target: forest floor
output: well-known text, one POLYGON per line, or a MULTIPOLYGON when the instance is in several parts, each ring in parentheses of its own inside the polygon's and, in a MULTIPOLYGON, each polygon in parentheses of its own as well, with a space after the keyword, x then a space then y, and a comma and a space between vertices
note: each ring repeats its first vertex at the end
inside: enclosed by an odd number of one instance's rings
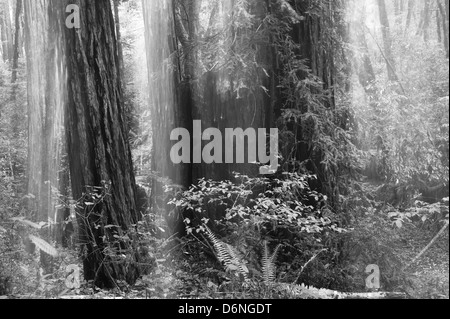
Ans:
POLYGON ((373 209, 371 214, 367 214, 362 223, 370 224, 374 219, 374 214, 382 217, 382 226, 374 233, 380 243, 390 248, 390 252, 398 259, 402 274, 406 280, 399 287, 408 294, 411 298, 418 299, 449 299, 449 228, 447 228, 429 248, 415 262, 411 264, 414 259, 436 236, 445 224, 443 220, 433 222, 429 221, 425 222, 411 222, 405 223, 399 228, 387 217, 389 213, 396 210, 391 206, 385 205, 385 203, 378 201, 380 196, 377 192, 380 188, 380 184, 370 183, 363 183, 362 190, 367 197, 375 199, 368 204, 373 209), (376 210, 377 205, 380 209, 376 210))
MULTIPOLYGON (((416 262, 406 269, 407 273, 412 285, 407 291, 412 298, 432 298, 434 299, 449 298, 449 234, 448 229, 416 262)), ((422 231, 412 226, 407 226, 403 229, 399 230, 399 241, 393 244, 394 250, 405 264, 409 264, 430 242, 436 234, 436 232, 422 231)))
MULTIPOLYGON (((354 240, 368 240, 361 245, 365 251, 357 252, 353 257, 352 262, 358 263, 362 258, 357 254, 362 255, 365 263, 369 260, 380 264, 380 272, 389 270, 389 275, 381 276, 382 290, 404 292, 411 299, 449 299, 449 228, 445 231, 421 257, 411 264, 412 260, 430 243, 443 226, 442 222, 412 223, 404 223, 399 229, 388 216, 389 212, 395 210, 392 206, 386 205, 383 194, 379 192, 380 184, 366 182, 361 184, 361 189, 353 194, 356 205, 354 209, 356 234, 354 240)), ((94 295, 94 298, 149 298, 153 299, 166 298, 221 298, 220 294, 214 293, 214 285, 200 274, 195 274, 197 268, 206 269, 212 269, 212 265, 202 256, 196 256, 192 255, 184 259, 177 256, 168 264, 162 265, 152 274, 147 276, 127 293, 118 295, 110 292, 103 291, 94 295)), ((224 298, 233 298, 233 294, 225 294, 224 298)), ((185 251, 183 255, 191 255, 185 251)))
MULTIPOLYGON (((410 265, 411 261, 433 240, 443 226, 442 222, 412 223, 406 222, 399 228, 387 215, 395 209, 385 203, 385 196, 380 193, 380 184, 366 182, 361 184, 351 196, 351 209, 353 233, 350 245, 346 248, 350 253, 347 266, 362 270, 370 263, 379 264, 381 276, 381 291, 402 292, 412 299, 449 299, 449 229, 447 228, 423 255, 410 265)), ((189 245, 186 241, 177 252, 169 255, 157 256, 156 266, 152 272, 141 279, 133 286, 124 286, 119 289, 105 290, 89 287, 85 284, 76 291, 66 291, 58 296, 46 295, 45 297, 65 299, 172 299, 182 298, 205 299, 236 298, 233 292, 223 293, 205 273, 220 273, 209 257, 197 253, 194 245, 186 251, 189 245)), ((346 292, 366 292, 358 275, 349 278, 350 287, 354 286, 354 291, 346 292)), ((23 297, 41 299, 44 295, 35 293, 23 297)), ((239 293, 238 297, 255 298, 251 294, 247 296, 239 293)), ((160 251, 163 243, 156 245, 160 251)), ((9 298, 23 298, 19 296, 9 296, 9 298)))

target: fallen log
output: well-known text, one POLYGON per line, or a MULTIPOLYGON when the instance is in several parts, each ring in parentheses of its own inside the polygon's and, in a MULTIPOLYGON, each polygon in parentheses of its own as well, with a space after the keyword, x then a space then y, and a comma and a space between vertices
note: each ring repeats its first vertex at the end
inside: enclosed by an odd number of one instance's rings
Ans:
POLYGON ((407 299, 407 294, 400 292, 377 292, 355 293, 340 292, 338 291, 326 289, 320 289, 313 287, 309 287, 305 285, 277 284, 278 288, 280 292, 287 294, 288 298, 303 299, 407 299))

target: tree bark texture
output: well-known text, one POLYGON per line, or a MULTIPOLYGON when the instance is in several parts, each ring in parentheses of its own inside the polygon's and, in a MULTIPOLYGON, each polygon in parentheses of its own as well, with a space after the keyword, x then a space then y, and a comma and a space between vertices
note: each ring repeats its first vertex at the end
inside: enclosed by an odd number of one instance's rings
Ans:
MULTIPOLYGON (((125 280, 131 284, 139 277, 138 260, 135 238, 130 232, 138 220, 136 205, 136 187, 128 135, 128 130, 123 107, 118 55, 111 4, 109 0, 79 0, 70 2, 76 4, 80 9, 81 25, 80 29, 65 28, 68 81, 68 102, 66 106, 66 129, 73 197, 77 200, 81 199, 82 210, 78 216, 78 220, 85 279, 94 281, 100 287, 114 287, 116 280, 125 280), (126 231, 129 239, 123 237, 126 231)), ((69 1, 62 1, 62 5, 68 5, 69 1)))

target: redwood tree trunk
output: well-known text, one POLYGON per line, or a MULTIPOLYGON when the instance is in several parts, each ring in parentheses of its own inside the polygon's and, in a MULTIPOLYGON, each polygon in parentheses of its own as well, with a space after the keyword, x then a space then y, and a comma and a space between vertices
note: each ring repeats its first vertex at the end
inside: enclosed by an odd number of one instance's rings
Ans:
POLYGON ((192 128, 191 107, 189 93, 186 89, 187 85, 180 83, 180 71, 175 52, 177 46, 175 33, 174 10, 171 0, 161 0, 157 1, 143 1, 143 9, 145 28, 146 47, 149 82, 149 102, 152 119, 153 148, 152 153, 152 171, 156 173, 152 181, 151 202, 153 211, 159 216, 165 218, 172 231, 180 236, 184 236, 184 222, 179 213, 169 214, 164 197, 163 185, 168 184, 176 184, 185 187, 190 187, 192 179, 191 165, 187 163, 178 165, 173 164, 170 159, 171 142, 170 137, 172 130, 179 127, 188 129, 192 128))
POLYGON ((117 43, 118 58, 119 64, 119 69, 120 73, 119 75, 123 80, 124 60, 123 53, 123 49, 121 41, 120 19, 119 12, 119 7, 120 1, 118 0, 113 0, 114 10, 114 15, 115 27, 117 43))
MULTIPOLYGON (((113 287, 116 280, 125 280, 132 284, 139 276, 138 258, 135 248, 135 239, 131 232, 138 220, 136 205, 136 187, 128 135, 128 130, 122 103, 122 93, 119 75, 119 61, 110 0, 78 0, 70 2, 80 6, 81 29, 65 28, 67 69, 69 83, 66 116, 67 139, 73 197, 77 200, 81 199, 82 210, 78 216, 81 249, 84 267, 84 275, 87 280, 93 280, 100 287, 113 287), (129 239, 123 238, 127 231, 129 239), (100 196, 102 200, 99 202, 96 196, 100 196)), ((70 1, 62 1, 63 5, 68 5, 70 1)))

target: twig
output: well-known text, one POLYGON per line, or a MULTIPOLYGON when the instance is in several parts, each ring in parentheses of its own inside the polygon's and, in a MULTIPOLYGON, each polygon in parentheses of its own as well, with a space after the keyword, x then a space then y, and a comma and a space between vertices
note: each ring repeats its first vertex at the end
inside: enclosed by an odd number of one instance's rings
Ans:
POLYGON ((321 250, 312 257, 307 263, 303 265, 297 277, 293 283, 294 284, 296 284, 305 268, 322 252, 327 250, 328 249, 323 249, 321 250))
POLYGON ((408 264, 402 269, 404 270, 408 268, 413 264, 430 248, 444 232, 449 225, 449 221, 447 220, 442 228, 438 233, 424 249, 408 264))
POLYGON ((396 80, 400 87, 404 96, 410 101, 410 99, 406 92, 405 88, 400 80, 400 79, 396 71, 391 62, 387 57, 377 40, 365 23, 364 26, 367 30, 373 39, 377 46, 383 58, 387 64, 389 69, 395 74, 396 80))

